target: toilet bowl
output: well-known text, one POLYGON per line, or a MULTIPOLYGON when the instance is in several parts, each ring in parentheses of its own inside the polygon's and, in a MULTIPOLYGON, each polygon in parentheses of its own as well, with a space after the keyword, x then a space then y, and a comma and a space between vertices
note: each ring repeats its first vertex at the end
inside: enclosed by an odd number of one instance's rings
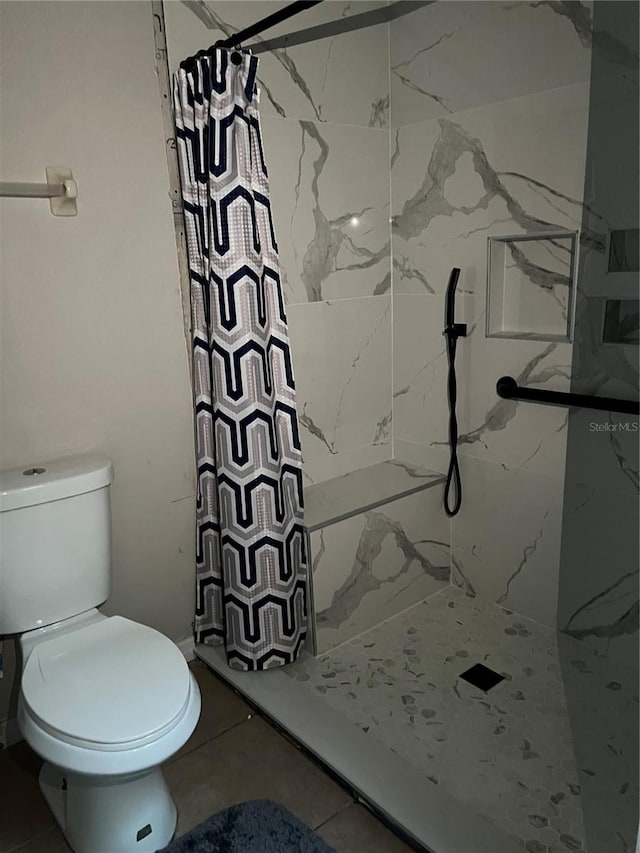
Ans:
POLYGON ((199 689, 178 648, 159 632, 118 616, 107 617, 95 610, 77 619, 21 636, 20 643, 25 660, 18 709, 18 723, 27 742, 45 761, 40 774, 40 788, 74 851, 105 851, 156 850, 172 838, 176 822, 176 811, 158 766, 185 744, 197 722, 200 710, 199 689))
POLYGON ((107 616, 96 609, 108 593, 105 574, 111 571, 108 490, 112 474, 111 463, 103 457, 83 457, 39 465, 37 469, 48 477, 24 486, 18 475, 33 477, 32 470, 0 472, 0 634, 17 633, 23 668, 18 705, 18 724, 27 742, 44 760, 40 774, 40 787, 71 848, 78 853, 150 853, 166 845, 175 833, 176 811, 159 766, 182 747, 197 724, 200 711, 199 688, 179 648, 160 632, 120 616, 107 616))

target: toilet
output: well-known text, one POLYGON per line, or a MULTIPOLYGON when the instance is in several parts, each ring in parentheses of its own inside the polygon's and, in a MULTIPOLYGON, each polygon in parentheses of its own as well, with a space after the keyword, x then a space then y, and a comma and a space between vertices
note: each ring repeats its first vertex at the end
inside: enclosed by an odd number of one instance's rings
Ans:
POLYGON ((179 648, 160 632, 120 616, 106 616, 97 609, 109 597, 111 577, 110 492, 113 473, 111 460, 97 455, 84 455, 43 463, 37 467, 0 472, 0 635, 16 635, 23 668, 18 706, 18 724, 25 739, 44 760, 39 777, 40 787, 71 848, 78 853, 146 853, 166 846, 175 832, 176 810, 159 766, 183 746, 195 728, 201 710, 199 689, 179 648))

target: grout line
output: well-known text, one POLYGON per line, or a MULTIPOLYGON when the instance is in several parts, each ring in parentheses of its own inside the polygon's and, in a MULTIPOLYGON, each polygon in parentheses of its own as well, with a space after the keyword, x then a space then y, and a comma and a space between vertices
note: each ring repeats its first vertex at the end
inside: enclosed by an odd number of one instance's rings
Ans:
POLYGON ((54 823, 42 832, 30 838, 22 843, 17 847, 12 847, 7 850, 6 853, 18 853, 25 850, 35 842, 41 840, 46 836, 59 830, 57 823, 54 823))
POLYGON ((387 22, 387 57, 388 79, 388 99, 387 140, 387 156, 389 183, 389 241, 390 251, 389 255, 391 332, 391 350, 390 354, 391 366, 391 429, 390 439, 392 460, 395 457, 395 426, 394 381, 395 375, 394 371, 395 361, 395 320, 394 247, 392 222, 393 216, 393 199, 391 165, 391 149, 392 135, 391 118, 392 112, 391 89, 391 22, 387 22))
POLYGON ((403 831, 401 827, 388 818, 385 813, 377 808, 376 803, 364 796, 341 774, 335 771, 331 765, 318 753, 308 747, 272 714, 264 708, 254 704, 247 694, 243 693, 235 687, 205 661, 200 659, 217 680, 221 681, 255 710, 255 715, 260 719, 274 732, 294 747, 308 763, 312 765, 342 789, 351 799, 339 809, 319 824, 309 826, 314 832, 329 822, 344 810, 352 806, 360 806, 366 808, 378 823, 382 824, 388 831, 411 849, 424 853, 431 853, 426 847, 403 831))
POLYGON ((168 765, 192 755, 193 753, 206 746, 219 737, 243 725, 251 720, 255 714, 253 713, 252 715, 230 725, 226 728, 218 732, 202 742, 189 749, 185 752, 177 753, 165 762, 164 764, 168 765))
MULTIPOLYGON (((411 610, 429 601, 435 597, 450 590, 452 585, 450 583, 444 585, 439 589, 400 611, 387 617, 383 620, 334 646, 331 647, 319 653, 315 659, 322 659, 325 655, 332 654, 339 649, 353 642, 357 639, 386 624, 405 614, 411 610)), ((453 588, 459 589, 457 586, 453 588)))
POLYGON ((534 98, 546 95, 553 92, 557 92, 570 89, 577 89, 581 87, 589 86, 590 80, 586 80, 580 81, 533 92, 527 93, 489 102, 485 104, 481 104, 452 112, 440 113, 430 117, 426 117, 398 126, 402 128, 412 128, 430 122, 435 122, 441 119, 451 120, 455 121, 458 116, 464 116, 480 110, 485 110, 505 104, 510 104, 530 98, 534 98))
POLYGON ((366 299, 380 300, 386 298, 390 298, 391 292, 384 292, 376 295, 369 293, 358 296, 338 297, 324 298, 319 300, 290 302, 285 303, 287 311, 292 308, 298 308, 301 306, 315 306, 319 305, 332 307, 337 304, 354 301, 360 301, 366 299))
POLYGON ((433 293, 421 292, 398 292, 396 295, 397 298, 426 298, 428 299, 439 298, 443 299, 445 293, 441 291, 437 291, 433 293))
POLYGON ((351 801, 346 803, 342 806, 333 814, 315 826, 311 827, 314 832, 322 828, 340 814, 347 809, 354 805, 358 805, 358 801, 353 797, 351 801))

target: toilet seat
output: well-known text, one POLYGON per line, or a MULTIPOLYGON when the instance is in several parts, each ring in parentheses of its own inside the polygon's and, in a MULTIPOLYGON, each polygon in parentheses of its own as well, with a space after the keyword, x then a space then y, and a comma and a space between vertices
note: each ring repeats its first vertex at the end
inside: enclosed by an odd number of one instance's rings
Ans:
POLYGON ((120 773, 136 771, 162 761, 183 744, 195 726, 200 710, 199 691, 182 653, 168 638, 154 630, 119 616, 113 615, 38 644, 30 654, 24 669, 19 707, 19 720, 26 738, 47 760, 80 772, 120 773))
POLYGON ((22 691, 25 704, 32 717, 45 731, 64 741, 88 748, 104 750, 133 748, 158 738, 174 724, 184 710, 189 695, 189 672, 185 659, 175 644, 157 631, 115 615, 38 645, 29 657, 23 674, 22 691))

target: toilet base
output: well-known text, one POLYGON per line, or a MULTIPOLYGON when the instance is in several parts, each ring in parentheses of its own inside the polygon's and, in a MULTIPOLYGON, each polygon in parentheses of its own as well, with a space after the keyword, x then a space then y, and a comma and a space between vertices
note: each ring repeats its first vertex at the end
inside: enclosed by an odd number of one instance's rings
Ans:
POLYGON ((74 853, 133 853, 152 853, 168 844, 175 831, 177 816, 176 808, 159 767, 126 776, 93 776, 69 772, 45 761, 40 771, 39 782, 43 795, 74 853))

